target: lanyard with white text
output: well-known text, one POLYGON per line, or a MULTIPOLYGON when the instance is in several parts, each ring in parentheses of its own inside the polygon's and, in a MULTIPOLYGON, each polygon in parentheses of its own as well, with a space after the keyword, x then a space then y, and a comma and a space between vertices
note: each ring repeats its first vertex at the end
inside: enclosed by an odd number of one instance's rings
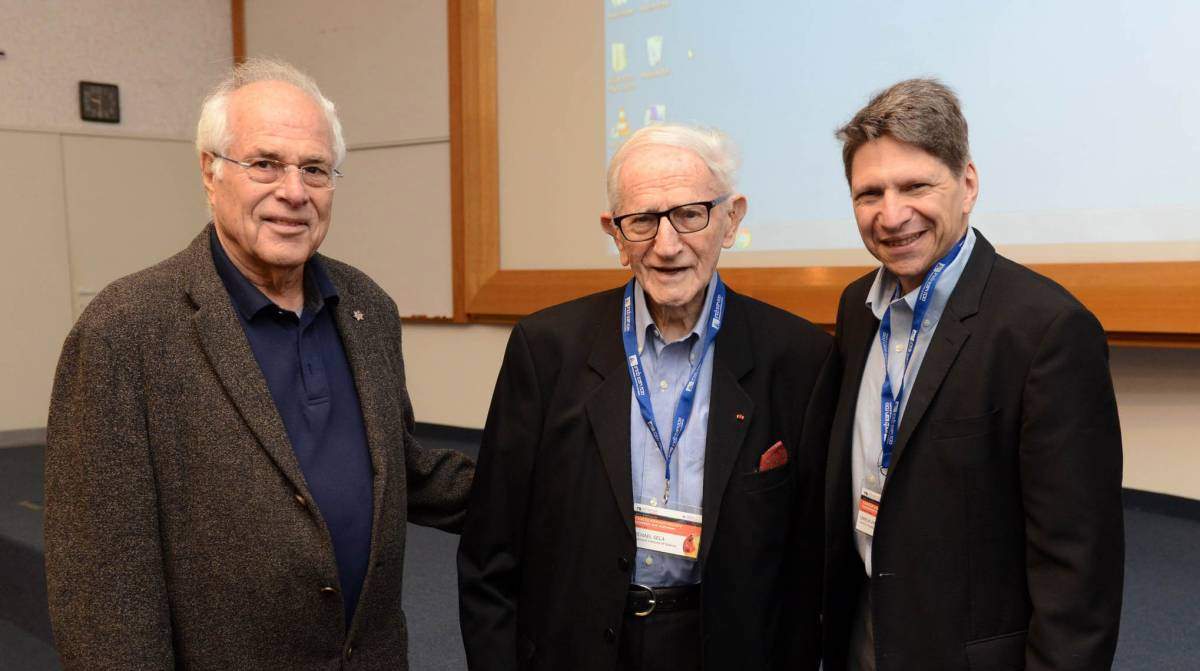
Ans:
MULTIPOLYGON (((948 253, 933 266, 923 282, 913 309, 913 317, 899 386, 893 394, 888 365, 890 333, 890 304, 881 321, 879 336, 883 354, 884 376, 881 398, 881 425, 882 451, 880 469, 883 474, 887 474, 896 440, 906 373, 917 342, 923 320, 933 295, 934 288, 944 271, 956 258, 966 240, 965 235, 948 253)), ((899 298, 901 289, 898 282, 892 300, 899 298)))
POLYGON ((652 437, 665 462, 665 481, 663 503, 667 503, 670 491, 671 459, 680 442, 692 410, 702 364, 709 348, 720 330, 723 317, 725 298, 725 287, 719 276, 717 276, 701 353, 693 365, 686 384, 676 405, 669 444, 665 449, 655 418, 648 387, 638 351, 634 311, 634 279, 625 288, 622 322, 622 336, 628 369, 641 414, 652 437))

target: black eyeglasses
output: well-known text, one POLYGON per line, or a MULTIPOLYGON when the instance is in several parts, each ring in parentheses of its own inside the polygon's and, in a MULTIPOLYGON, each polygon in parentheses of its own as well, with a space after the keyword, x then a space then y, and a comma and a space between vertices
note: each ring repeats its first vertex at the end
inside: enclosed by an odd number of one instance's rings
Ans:
POLYGON ((614 217, 613 222, 627 241, 632 242, 648 241, 656 237, 661 220, 666 217, 676 232, 682 234, 693 233, 705 229, 710 221, 712 208, 730 198, 728 193, 713 200, 682 204, 665 211, 633 213, 614 217))

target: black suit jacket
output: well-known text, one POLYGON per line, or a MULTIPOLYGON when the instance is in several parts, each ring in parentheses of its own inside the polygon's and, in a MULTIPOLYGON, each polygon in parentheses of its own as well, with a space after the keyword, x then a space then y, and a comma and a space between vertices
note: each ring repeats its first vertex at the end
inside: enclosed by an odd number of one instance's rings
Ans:
MULTIPOLYGON (((918 669, 1109 669, 1117 639, 1123 575, 1123 528, 1121 498, 1121 442, 1104 333, 1096 319, 1061 286, 1001 256, 978 232, 975 248, 941 318, 916 379, 902 421, 879 512, 872 552, 871 600, 879 671, 918 669)), ((836 339, 845 367, 829 455, 827 491, 826 669, 845 669, 850 625, 865 573, 854 544, 850 465, 855 406, 869 348, 878 346, 878 322, 863 303, 874 278, 874 272, 849 285, 840 301, 836 339)))
MULTIPOLYGON (((631 385, 620 340, 621 292, 620 288, 549 308, 518 323, 511 336, 487 420, 459 558, 462 628, 470 669, 607 670, 616 669, 618 640, 635 551, 630 441, 631 385)), ((703 526, 699 559, 702 565, 703 646, 706 669, 815 669, 818 659, 824 453, 836 384, 831 337, 798 317, 729 291, 725 324, 716 339, 704 477, 703 526), (782 439, 791 458, 785 467, 756 473, 761 454, 782 439)))

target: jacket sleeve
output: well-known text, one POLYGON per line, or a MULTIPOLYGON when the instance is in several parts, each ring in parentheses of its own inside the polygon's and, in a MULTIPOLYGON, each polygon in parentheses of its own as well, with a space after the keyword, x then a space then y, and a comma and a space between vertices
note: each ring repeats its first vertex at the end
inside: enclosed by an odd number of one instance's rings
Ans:
POLYGON ((797 404, 796 415, 802 419, 796 453, 798 481, 791 539, 788 547, 789 587, 793 595, 785 600, 774 667, 780 670, 817 669, 821 658, 821 633, 820 616, 822 596, 824 553, 824 518, 825 472, 830 429, 836 405, 840 375, 840 358, 832 340, 828 340, 827 351, 805 405, 797 404))
POLYGON ((49 412, 45 470, 45 548, 49 605, 55 640, 65 669, 174 669, 171 623, 162 562, 157 487, 148 440, 139 348, 86 327, 86 315, 68 336, 59 361, 49 412))
POLYGON ((531 480, 543 417, 542 398, 532 356, 522 326, 518 325, 512 332, 496 385, 481 444, 477 475, 472 490, 468 515, 458 554, 461 629, 469 668, 473 671, 517 669, 520 651, 517 628, 523 538, 531 480))
POLYGON ((415 416, 407 389, 400 337, 400 321, 397 314, 395 327, 401 409, 403 420, 408 520, 414 524, 436 528, 452 533, 460 533, 466 514, 467 498, 474 472, 474 460, 457 450, 424 448, 414 436, 415 416))
POLYGON ((1124 550, 1121 493, 1122 461, 1120 430, 1104 334, 1095 317, 1079 306, 1060 313, 1044 335, 1030 369, 1023 392, 1020 452, 1022 494, 1025 513, 1027 576, 1032 609, 1026 648, 1027 670, 1110 668, 1116 646, 1122 596, 1124 550))

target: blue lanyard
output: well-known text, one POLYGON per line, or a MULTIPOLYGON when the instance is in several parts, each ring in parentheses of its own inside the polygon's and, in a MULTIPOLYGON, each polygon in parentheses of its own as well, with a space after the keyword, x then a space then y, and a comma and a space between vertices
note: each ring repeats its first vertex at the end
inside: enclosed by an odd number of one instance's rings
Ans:
POLYGON ((648 386, 637 347, 636 320, 634 314, 634 279, 626 285, 623 304, 622 335, 627 364, 634 391, 642 417, 665 463, 665 485, 663 499, 664 504, 668 501, 670 492, 671 460, 680 442, 692 411, 702 365, 708 350, 719 332, 723 319, 726 293, 724 284, 718 275, 715 283, 707 327, 700 355, 692 366, 687 383, 676 405, 669 444, 665 449, 656 423, 648 386))
MULTIPOLYGON (((899 387, 893 392, 888 366, 890 333, 890 304, 881 321, 879 336, 883 354, 884 376, 881 398, 881 423, 882 453, 880 465, 881 471, 886 475, 896 440, 905 379, 908 367, 916 345, 923 320, 932 299, 934 288, 947 267, 955 260, 966 240, 966 235, 941 259, 931 269, 923 282, 913 310, 913 319, 908 341, 899 387)), ((898 282, 892 300, 899 298, 901 289, 898 282)))

